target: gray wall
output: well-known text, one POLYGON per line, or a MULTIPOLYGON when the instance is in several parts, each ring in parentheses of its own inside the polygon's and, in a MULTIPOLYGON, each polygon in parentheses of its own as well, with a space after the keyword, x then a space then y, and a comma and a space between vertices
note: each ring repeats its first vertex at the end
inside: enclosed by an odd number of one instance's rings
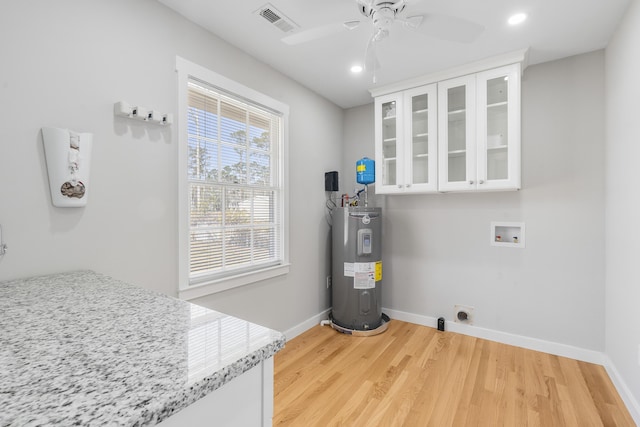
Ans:
MULTIPOLYGON (((385 211, 384 234, 383 307, 426 316, 453 319, 454 304, 461 304, 475 307, 475 326, 600 351, 604 349, 604 54, 599 51, 526 68, 522 84, 522 190, 515 192, 397 196, 376 196, 377 202, 385 211), (515 249, 489 246, 490 221, 522 221, 526 223, 526 249, 515 249)), ((373 154, 373 107, 369 105, 348 110, 345 115, 345 175, 355 183, 354 163, 360 156, 373 154)))
POLYGON ((113 118, 113 103, 121 100, 177 114, 176 54, 290 105, 291 273, 285 276, 200 300, 203 304, 278 329, 288 329, 330 306, 325 283, 328 227, 324 218, 324 171, 341 168, 339 158, 344 112, 335 105, 233 47, 152 0, 59 0, 54 2, 29 0, 5 4, 0 15, 0 118, 0 220, 9 252, 0 262, 0 280, 78 269, 91 269, 172 295, 177 295, 177 126, 162 128, 113 118), (84 209, 54 208, 51 204, 40 130, 44 125, 94 133, 90 201, 84 209))
POLYGON ((606 352, 615 365, 636 400, 635 412, 640 416, 640 362, 640 322, 638 318, 638 304, 640 300, 640 271, 638 267, 638 256, 640 252, 640 207, 638 161, 640 157, 640 117, 638 103, 640 96, 640 58, 638 54, 640 47, 640 2, 636 0, 631 3, 629 10, 606 50, 607 88, 606 116, 607 134, 606 157, 606 339, 606 352))

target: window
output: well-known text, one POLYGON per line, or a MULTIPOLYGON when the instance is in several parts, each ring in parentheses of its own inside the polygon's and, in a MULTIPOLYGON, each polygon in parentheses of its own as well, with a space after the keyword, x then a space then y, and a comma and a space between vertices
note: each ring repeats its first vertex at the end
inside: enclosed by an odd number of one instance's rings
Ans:
POLYGON ((288 272, 287 239, 286 144, 288 109, 286 105, 178 57, 177 62, 180 101, 179 122, 179 202, 180 297, 192 298, 261 280, 288 272))

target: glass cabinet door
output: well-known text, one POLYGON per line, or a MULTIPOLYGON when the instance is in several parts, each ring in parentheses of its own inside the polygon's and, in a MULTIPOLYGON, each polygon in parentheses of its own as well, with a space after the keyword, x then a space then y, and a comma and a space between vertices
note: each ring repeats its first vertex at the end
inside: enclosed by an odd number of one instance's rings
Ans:
POLYGON ((475 76, 466 76, 439 83, 439 140, 440 160, 439 187, 440 191, 467 190, 476 185, 475 180, 476 171, 475 160, 475 76))
POLYGON ((499 77, 490 79, 482 83, 486 85, 487 97, 483 106, 486 110, 486 117, 487 123, 485 136, 486 140, 486 162, 487 180, 508 178, 508 100, 508 80, 505 75, 499 77))
POLYGON ((404 102, 407 110, 405 129, 406 136, 405 161, 407 165, 405 171, 405 188, 418 192, 437 191, 437 127, 436 114, 437 105, 436 101, 437 93, 436 85, 429 85, 410 90, 405 92, 404 102))
POLYGON ((447 89, 447 124, 448 138, 447 142, 448 170, 448 182, 455 182, 466 181, 467 177, 466 172, 467 143, 466 138, 467 121, 466 118, 466 86, 463 85, 447 89))
POLYGON ((382 127, 382 157, 384 174, 383 177, 383 185, 397 185, 397 174, 398 134, 396 100, 382 103, 381 117, 382 127))
POLYGON ((402 157, 403 149, 402 143, 403 133, 403 113, 402 94, 395 93, 375 98, 374 106, 375 124, 376 194, 398 193, 404 190, 402 157))
POLYGON ((520 144, 519 91, 519 64, 504 67, 477 74, 478 92, 478 176, 480 189, 520 188, 520 154, 519 150, 520 144))
POLYGON ((411 101, 412 126, 411 133, 411 146, 412 184, 424 183, 428 183, 428 158, 429 154, 428 145, 428 115, 429 111, 427 106, 428 98, 427 94, 412 96, 411 101))

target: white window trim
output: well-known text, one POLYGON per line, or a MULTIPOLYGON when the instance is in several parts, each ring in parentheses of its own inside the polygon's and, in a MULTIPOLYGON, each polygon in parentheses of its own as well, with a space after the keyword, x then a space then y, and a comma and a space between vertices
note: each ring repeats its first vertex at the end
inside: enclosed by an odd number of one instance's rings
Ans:
POLYGON ((178 80, 178 130, 179 134, 178 167, 178 271, 179 297, 188 300, 239 287, 289 273, 289 200, 288 165, 289 160, 288 145, 288 132, 289 106, 274 99, 178 56, 176 56, 176 68, 178 80), (188 163, 187 122, 182 116, 188 107, 188 82, 190 77, 206 82, 241 97, 270 108, 281 113, 283 132, 282 161, 279 166, 279 175, 282 186, 282 218, 283 260, 282 264, 228 277, 216 279, 193 285, 189 285, 189 234, 188 163))

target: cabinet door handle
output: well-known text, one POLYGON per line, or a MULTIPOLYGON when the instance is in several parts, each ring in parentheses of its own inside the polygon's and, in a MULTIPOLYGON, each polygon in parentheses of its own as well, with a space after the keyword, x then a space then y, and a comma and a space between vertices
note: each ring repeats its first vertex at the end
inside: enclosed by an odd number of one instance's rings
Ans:
POLYGON ((400 189, 402 188, 402 185, 401 186, 400 184, 396 186, 400 189))
POLYGON ((479 183, 480 184, 484 184, 484 180, 480 180, 479 183))
POLYGON ((469 182, 470 185, 473 185, 474 183, 473 179, 472 181, 471 179, 469 182))
POLYGON ((406 186, 407 188, 411 187, 411 184, 406 184, 406 186))

